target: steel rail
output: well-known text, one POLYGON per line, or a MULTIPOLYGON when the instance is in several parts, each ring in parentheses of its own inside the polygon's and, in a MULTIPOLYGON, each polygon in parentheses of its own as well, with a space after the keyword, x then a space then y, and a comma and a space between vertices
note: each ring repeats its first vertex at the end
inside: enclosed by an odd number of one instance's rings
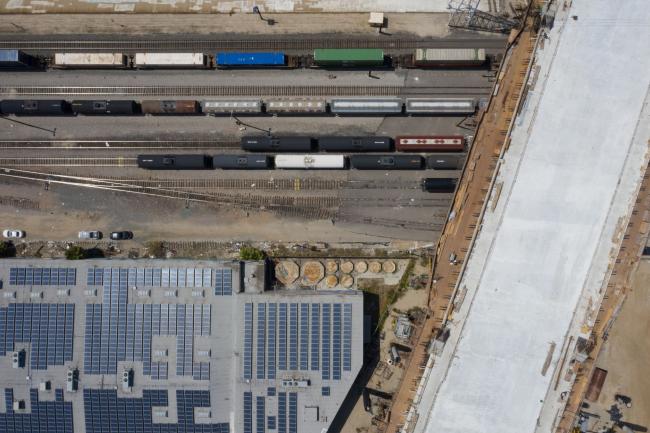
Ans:
POLYGON ((0 158, 0 167, 42 166, 46 167, 50 167, 54 166, 59 167, 137 167, 136 158, 128 157, 16 157, 14 158, 0 158))
POLYGON ((67 150, 90 149, 109 149, 113 148, 122 149, 166 149, 170 148, 189 149, 238 149, 240 146, 240 141, 218 140, 114 140, 107 140, 0 140, 0 148, 5 149, 48 149, 67 150))
POLYGON ((330 38, 303 37, 288 39, 275 38, 243 39, 164 39, 107 39, 103 40, 57 39, 42 40, 14 39, 0 40, 0 49, 17 49, 37 51, 54 51, 58 50, 77 51, 89 50, 108 51, 124 51, 147 50, 151 51, 188 50, 208 51, 217 50, 279 50, 310 51, 317 48, 375 48, 389 50, 406 50, 418 48, 486 48, 501 49, 505 48, 507 38, 444 38, 428 39, 352 38, 330 38))
POLYGON ((251 86, 203 86, 199 85, 193 86, 32 86, 22 85, 8 86, 0 86, 0 94, 14 97, 26 95, 33 96, 93 96, 97 95, 118 96, 250 96, 264 97, 269 96, 279 97, 302 96, 361 96, 384 97, 407 96, 463 96, 486 95, 490 93, 490 86, 458 87, 431 86, 427 87, 381 86, 251 86))

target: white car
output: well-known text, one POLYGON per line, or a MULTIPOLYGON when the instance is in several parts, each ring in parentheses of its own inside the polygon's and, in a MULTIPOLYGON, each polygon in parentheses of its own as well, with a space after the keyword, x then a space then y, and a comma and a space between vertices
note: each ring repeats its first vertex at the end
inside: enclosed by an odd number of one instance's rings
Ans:
POLYGON ((25 232, 21 230, 19 230, 7 229, 3 231, 3 237, 6 238, 21 238, 25 237, 25 232))

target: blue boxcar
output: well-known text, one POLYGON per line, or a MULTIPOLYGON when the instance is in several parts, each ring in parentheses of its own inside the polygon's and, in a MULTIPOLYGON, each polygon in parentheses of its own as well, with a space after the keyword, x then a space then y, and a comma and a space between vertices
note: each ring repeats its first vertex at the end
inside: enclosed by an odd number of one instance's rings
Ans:
POLYGON ((285 58, 285 54, 281 52, 221 52, 216 55, 217 67, 245 67, 268 66, 284 66, 286 63, 285 58))
POLYGON ((0 50, 0 69, 7 69, 28 68, 37 67, 38 63, 35 58, 21 51, 17 50, 8 49, 0 50))

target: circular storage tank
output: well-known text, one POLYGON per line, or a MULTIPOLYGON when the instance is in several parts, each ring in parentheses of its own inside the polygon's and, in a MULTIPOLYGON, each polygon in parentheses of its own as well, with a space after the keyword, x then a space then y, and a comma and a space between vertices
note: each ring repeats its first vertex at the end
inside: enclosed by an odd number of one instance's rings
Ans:
POLYGON ((276 279, 285 285, 290 285, 294 283, 298 278, 300 274, 300 270, 298 265, 292 261, 286 260, 278 263, 275 268, 275 273, 276 279))
POLYGON ((354 283, 354 279, 351 275, 347 275, 347 274, 341 277, 340 283, 343 287, 348 288, 352 287, 354 283))
POLYGON ((350 261, 345 261, 347 262, 343 262, 340 267, 341 272, 347 274, 351 273, 354 269, 354 264, 350 261))
POLYGON ((382 270, 387 273, 394 273, 396 270, 396 265, 394 261, 389 261, 391 260, 384 262, 382 265, 382 270))
POLYGON ((369 271, 373 273, 380 273, 382 269, 382 266, 380 262, 376 261, 373 261, 369 263, 369 271))
POLYGON ((338 285, 338 278, 334 275, 328 275, 325 280, 325 283, 328 288, 332 288, 338 285))
POLYGON ((368 268, 368 264, 364 261, 358 261, 355 265, 355 271, 360 274, 363 273, 367 272, 368 268))
POLYGON ((311 286, 315 285, 323 279, 325 274, 324 267, 321 262, 313 261, 305 262, 302 268, 302 284, 311 286))
POLYGON ((328 274, 332 274, 337 272, 338 270, 338 263, 335 261, 327 261, 325 267, 326 267, 326 271, 328 274))

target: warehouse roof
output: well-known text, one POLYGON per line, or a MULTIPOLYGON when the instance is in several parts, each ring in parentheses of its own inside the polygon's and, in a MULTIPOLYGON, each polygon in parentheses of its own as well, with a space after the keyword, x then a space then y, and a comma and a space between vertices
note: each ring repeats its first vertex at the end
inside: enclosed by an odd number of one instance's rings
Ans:
POLYGON ((265 266, 255 262, 190 261, 174 260, 91 260, 79 262, 48 260, 2 260, 0 266, 3 296, 0 300, 0 386, 4 388, 5 407, 0 409, 0 431, 6 424, 11 432, 100 432, 135 431, 251 433, 255 421, 255 431, 276 430, 280 433, 320 432, 328 427, 362 365, 362 326, 356 321, 363 317, 361 292, 354 290, 267 290, 265 266), (79 391, 68 390, 67 373, 71 370, 79 391), (300 415, 308 408, 316 408, 316 416, 308 419, 300 415), (122 383, 125 372, 132 377, 132 383, 122 383), (13 409, 16 402, 23 402, 25 409, 13 409), (14 352, 21 359, 14 365, 14 352))
MULTIPOLYGON (((488 211, 461 285, 469 290, 461 312, 455 314, 451 337, 441 360, 436 362, 423 399, 434 402, 430 412, 421 404, 418 431, 455 433, 552 431, 553 418, 561 411, 561 400, 551 384, 559 365, 569 366, 571 351, 564 364, 560 360, 569 335, 578 336, 588 299, 597 300, 615 242, 620 241, 616 230, 632 207, 641 176, 650 128, 648 105, 650 58, 648 50, 650 12, 645 1, 574 0, 568 10, 559 12, 556 24, 538 55, 538 79, 517 122, 499 180, 505 182, 495 214, 488 211), (548 358, 550 370, 544 370, 548 358)), ((561 389, 569 385, 563 373, 557 381, 561 389)))

